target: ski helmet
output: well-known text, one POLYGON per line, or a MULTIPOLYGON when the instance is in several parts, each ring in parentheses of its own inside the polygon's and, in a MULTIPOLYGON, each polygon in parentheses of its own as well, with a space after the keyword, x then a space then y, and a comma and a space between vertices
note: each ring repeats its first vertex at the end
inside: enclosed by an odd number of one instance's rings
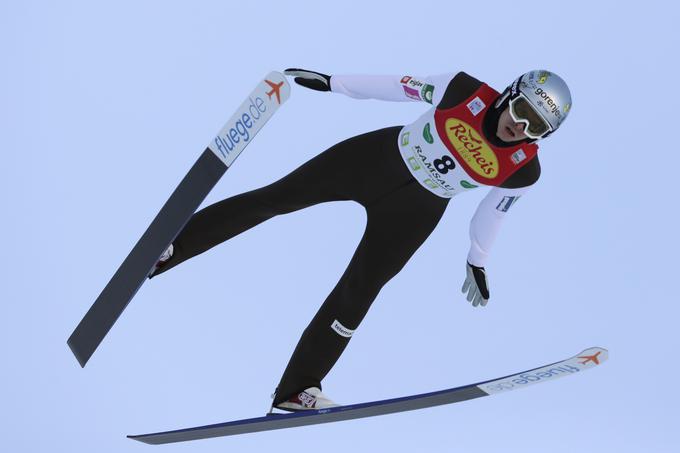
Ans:
POLYGON ((564 80, 554 73, 544 70, 533 70, 518 77, 505 91, 496 105, 499 106, 507 100, 513 120, 526 123, 525 134, 531 139, 545 138, 557 129, 566 118, 572 104, 570 91, 564 80))

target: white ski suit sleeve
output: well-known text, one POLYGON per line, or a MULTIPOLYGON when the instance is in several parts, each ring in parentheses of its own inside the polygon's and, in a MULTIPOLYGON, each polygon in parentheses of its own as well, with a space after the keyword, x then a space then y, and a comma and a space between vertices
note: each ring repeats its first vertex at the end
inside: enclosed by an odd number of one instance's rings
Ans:
POLYGON ((429 101, 419 96, 417 98, 414 94, 420 90, 413 90, 412 86, 419 87, 418 83, 434 86, 433 97, 431 103, 436 106, 440 101, 449 83, 457 73, 448 73, 439 75, 424 77, 413 76, 381 75, 331 75, 331 92, 340 93, 358 99, 372 99, 401 102, 414 101, 429 101))
POLYGON ((470 229, 469 231, 471 243, 467 259, 470 264, 480 267, 484 267, 495 239, 506 215, 508 211, 520 197, 527 192, 530 186, 519 188, 511 189, 496 187, 492 188, 486 196, 479 204, 470 224, 470 229))

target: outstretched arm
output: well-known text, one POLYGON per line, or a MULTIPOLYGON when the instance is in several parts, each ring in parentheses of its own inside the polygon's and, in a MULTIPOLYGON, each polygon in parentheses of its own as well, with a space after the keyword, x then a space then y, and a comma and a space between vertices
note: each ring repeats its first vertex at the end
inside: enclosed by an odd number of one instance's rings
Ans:
POLYGON ((344 94, 357 99, 373 99, 398 102, 421 101, 436 105, 441 98, 448 84, 455 74, 443 74, 445 75, 424 77, 405 75, 401 76, 395 75, 334 75, 331 80, 332 91, 344 94))
POLYGON ((480 202, 470 224, 470 231, 469 231, 471 243, 468 255, 468 261, 472 264, 479 267, 484 267, 489 255, 490 250, 494 242, 499 230, 508 211, 520 197, 528 191, 529 187, 511 189, 498 187, 494 187, 489 192, 485 198, 480 202))
POLYGON ((455 73, 449 73, 436 76, 423 77, 404 75, 330 75, 302 69, 286 69, 285 74, 295 77, 295 81, 302 86, 320 91, 330 91, 343 94, 358 99, 375 99, 389 101, 405 102, 412 101, 423 101, 434 105, 438 104, 455 73))
POLYGON ((512 189, 508 188, 494 187, 480 203, 470 223, 470 236, 471 244, 467 259, 466 276, 462 291, 467 294, 467 299, 475 306, 485 306, 490 296, 486 275, 485 266, 492 246, 508 211, 520 197, 527 192, 530 186, 512 189))

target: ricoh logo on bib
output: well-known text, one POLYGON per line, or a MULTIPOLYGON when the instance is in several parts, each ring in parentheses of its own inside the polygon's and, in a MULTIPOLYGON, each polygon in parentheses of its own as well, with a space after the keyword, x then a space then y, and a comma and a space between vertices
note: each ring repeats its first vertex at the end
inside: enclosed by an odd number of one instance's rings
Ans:
POLYGON ((474 172, 480 176, 490 179, 495 178, 498 174, 499 168, 498 159, 493 151, 470 125, 456 118, 450 118, 445 123, 445 129, 447 137, 457 153, 468 165, 474 172))

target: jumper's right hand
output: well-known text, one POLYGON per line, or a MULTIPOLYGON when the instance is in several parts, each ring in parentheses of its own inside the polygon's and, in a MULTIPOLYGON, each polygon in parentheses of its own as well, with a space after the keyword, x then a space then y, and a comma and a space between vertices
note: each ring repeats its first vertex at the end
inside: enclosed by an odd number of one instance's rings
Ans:
POLYGON ((289 68, 284 71, 284 75, 293 76, 296 83, 307 88, 319 91, 331 91, 330 84, 331 75, 328 75, 303 69, 289 68))

